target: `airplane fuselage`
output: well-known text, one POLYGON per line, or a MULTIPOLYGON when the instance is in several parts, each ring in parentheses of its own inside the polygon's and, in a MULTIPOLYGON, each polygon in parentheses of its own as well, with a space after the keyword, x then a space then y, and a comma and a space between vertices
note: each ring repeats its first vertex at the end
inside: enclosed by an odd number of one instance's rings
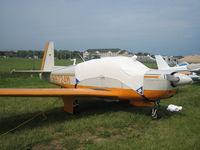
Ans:
MULTIPOLYGON (((152 100, 157 100, 170 97, 177 93, 177 87, 172 86, 170 81, 166 77, 166 72, 157 70, 150 69, 138 61, 131 58, 123 57, 111 57, 105 58, 92 60, 85 62, 79 64, 66 67, 58 67, 53 70, 48 78, 49 82, 65 88, 89 88, 101 90, 108 90, 114 92, 119 92, 124 93, 117 99, 139 100, 143 100, 147 99, 152 100)), ((169 74, 172 72, 167 72, 169 74)))

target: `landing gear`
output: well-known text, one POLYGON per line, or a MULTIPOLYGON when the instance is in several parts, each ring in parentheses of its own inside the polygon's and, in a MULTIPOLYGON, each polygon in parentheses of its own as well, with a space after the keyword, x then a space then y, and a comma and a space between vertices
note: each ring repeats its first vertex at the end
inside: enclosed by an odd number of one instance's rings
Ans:
POLYGON ((73 114, 77 115, 80 114, 79 105, 78 100, 74 100, 73 103, 73 114))
POLYGON ((160 119, 160 117, 158 113, 158 110, 160 106, 160 101, 156 101, 153 103, 155 103, 154 107, 152 109, 152 115, 151 113, 152 120, 156 120, 160 119))
POLYGON ((64 96, 62 97, 64 104, 64 111, 65 111, 71 114, 79 114, 80 113, 79 109, 79 105, 78 100, 74 100, 76 99, 72 96, 71 97, 69 96, 64 96))

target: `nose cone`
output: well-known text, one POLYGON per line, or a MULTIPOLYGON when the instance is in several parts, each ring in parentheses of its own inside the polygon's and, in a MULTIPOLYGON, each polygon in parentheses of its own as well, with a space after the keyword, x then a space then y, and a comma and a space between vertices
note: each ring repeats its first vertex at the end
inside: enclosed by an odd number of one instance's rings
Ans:
POLYGON ((179 78, 179 80, 177 84, 180 85, 190 84, 193 83, 192 79, 188 76, 180 73, 176 73, 174 76, 179 78))

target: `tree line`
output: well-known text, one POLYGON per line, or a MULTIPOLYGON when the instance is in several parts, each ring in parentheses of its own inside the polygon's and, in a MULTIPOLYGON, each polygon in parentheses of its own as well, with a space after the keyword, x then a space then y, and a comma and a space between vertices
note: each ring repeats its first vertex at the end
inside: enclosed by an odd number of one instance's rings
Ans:
MULTIPOLYGON (((43 56, 43 51, 39 50, 18 50, 16 51, 0 51, 0 57, 12 57, 29 58, 42 58, 43 56)), ((57 59, 63 59, 76 58, 80 58, 79 54, 81 57, 83 52, 78 51, 62 50, 54 50, 54 57, 57 59)))

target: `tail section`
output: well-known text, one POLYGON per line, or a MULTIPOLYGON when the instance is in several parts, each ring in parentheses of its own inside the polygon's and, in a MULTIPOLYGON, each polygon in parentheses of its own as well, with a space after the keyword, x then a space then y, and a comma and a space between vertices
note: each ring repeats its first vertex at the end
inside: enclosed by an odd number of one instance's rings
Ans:
POLYGON ((155 55, 157 65, 159 70, 163 70, 171 68, 169 66, 162 57, 163 56, 157 55, 155 55))
POLYGON ((53 42, 49 42, 47 43, 46 44, 44 49, 44 53, 42 61, 41 68, 40 70, 43 71, 52 71, 52 70, 54 66, 54 44, 53 42))

